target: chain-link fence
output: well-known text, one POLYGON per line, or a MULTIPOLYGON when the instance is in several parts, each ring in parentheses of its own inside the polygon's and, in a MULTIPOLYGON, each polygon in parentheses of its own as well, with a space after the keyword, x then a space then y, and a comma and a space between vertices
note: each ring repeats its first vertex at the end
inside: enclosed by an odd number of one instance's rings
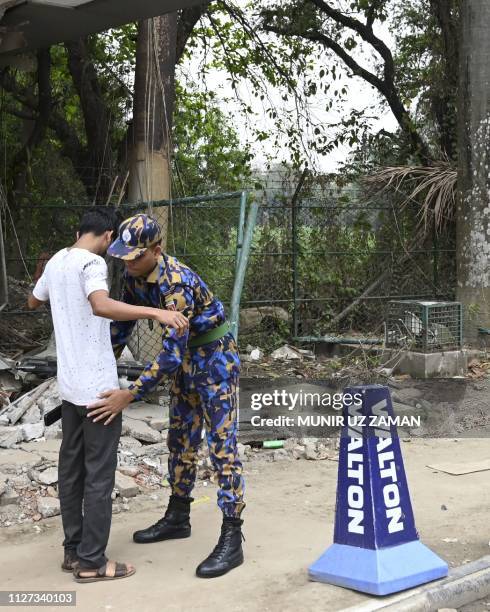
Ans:
POLYGON ((265 185, 265 198, 261 206, 253 243, 242 302, 241 342, 253 344, 276 339, 284 333, 296 341, 327 337, 332 340, 339 337, 344 341, 353 338, 382 339, 388 301, 395 299, 454 299, 456 285, 455 246, 451 227, 439 235, 420 226, 418 205, 406 206, 388 197, 368 200, 356 189, 338 187, 322 177, 309 176, 303 183, 301 179, 269 182, 265 185), (264 316, 256 316, 259 309, 264 316))
MULTIPOLYGON (((38 278, 45 264, 57 250, 73 242, 83 212, 87 209, 86 205, 46 205, 34 208, 24 207, 29 213, 29 223, 36 239, 20 242, 18 231, 11 219, 7 219, 6 240, 12 246, 5 262, 9 273, 9 304, 0 315, 0 351, 27 350, 34 349, 44 344, 52 331, 51 322, 46 308, 33 313, 25 310, 25 302, 30 283, 38 278), (15 320, 15 330, 11 324, 15 320)), ((237 255, 244 224, 247 195, 244 191, 233 193, 186 198, 163 204, 168 213, 168 229, 166 250, 180 259, 201 275, 213 292, 220 297, 229 311, 235 276, 237 255)), ((135 360, 149 362, 161 348, 161 338, 158 325, 151 329, 147 321, 139 321, 136 325, 128 346, 135 360)), ((108 258, 112 281, 111 294, 118 299, 122 293, 122 263, 108 258)), ((158 215, 161 206, 149 208, 141 205, 121 205, 120 210, 125 217, 144 211, 158 215)))
MULTIPOLYGON (((168 215, 169 221, 168 226, 167 251, 175 256, 199 274, 205 281, 212 292, 222 300, 229 314, 231 307, 231 298, 234 286, 238 251, 243 233, 247 198, 246 192, 235 193, 182 199, 173 201, 169 207, 168 215)), ((136 324, 128 346, 133 356, 139 361, 150 362, 161 349, 161 334, 158 326, 152 326, 147 320, 140 320, 136 324)), ((132 214, 137 211, 137 206, 124 208, 132 214)))
MULTIPOLYGON (((455 285, 454 243, 451 230, 439 236, 422 232, 417 223, 417 206, 400 208, 397 203, 387 198, 366 202, 355 188, 336 188, 327 178, 310 176, 298 189, 298 179, 262 180, 262 188, 246 198, 240 193, 177 200, 170 204, 167 250, 199 273, 229 311, 237 269, 237 250, 243 239, 246 208, 254 197, 260 199, 260 207, 252 242, 241 302, 240 325, 240 346, 251 344, 267 347, 289 339, 308 339, 329 336, 382 338, 388 301, 395 299, 454 299, 455 285)), ((49 335, 49 315, 45 313, 28 313, 23 309, 27 284, 17 279, 38 273, 49 254, 71 242, 84 206, 44 205, 31 211, 30 236, 19 256, 11 220, 5 215, 4 224, 7 264, 11 279, 10 304, 0 315, 0 351, 30 350, 43 343, 49 335)), ((151 331, 145 322, 140 322, 130 344, 134 357, 145 362, 154 357, 160 346, 158 331, 151 331)), ((121 206, 122 212, 128 216, 142 210, 141 206, 121 206)), ((116 282, 113 295, 117 297, 121 285, 116 282)))

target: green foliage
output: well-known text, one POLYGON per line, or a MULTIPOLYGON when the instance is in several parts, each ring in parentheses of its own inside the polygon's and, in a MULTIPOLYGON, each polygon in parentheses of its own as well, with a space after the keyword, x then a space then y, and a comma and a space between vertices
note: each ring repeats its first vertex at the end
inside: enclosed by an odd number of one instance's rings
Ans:
POLYGON ((225 114, 214 93, 199 91, 192 83, 185 86, 176 84, 176 106, 174 114, 173 141, 175 145, 173 163, 175 188, 174 195, 183 196, 207 194, 241 189, 250 176, 250 152, 242 147, 231 118, 225 114))

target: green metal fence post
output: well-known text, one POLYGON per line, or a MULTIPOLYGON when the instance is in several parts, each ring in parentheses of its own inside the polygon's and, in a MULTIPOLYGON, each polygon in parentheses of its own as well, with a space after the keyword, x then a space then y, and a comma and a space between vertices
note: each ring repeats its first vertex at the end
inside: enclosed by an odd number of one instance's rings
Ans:
POLYGON ((244 234, 245 224, 246 209, 247 197, 247 191, 242 191, 240 198, 240 209, 238 226, 237 233, 236 257, 235 268, 235 278, 237 275, 242 251, 244 234))
POLYGON ((244 234, 242 251, 235 280, 231 302, 231 312, 230 316, 231 330, 236 340, 238 340, 239 322, 239 310, 241 298, 245 277, 257 216, 259 205, 257 201, 252 201, 248 214, 247 223, 244 234))
POLYGON ((303 171, 295 190, 291 202, 291 218, 292 240, 292 278, 293 300, 293 336, 297 338, 299 329, 298 314, 298 300, 299 296, 298 279, 298 250, 299 246, 298 241, 298 200, 305 180, 308 174, 308 170, 306 167, 303 171))

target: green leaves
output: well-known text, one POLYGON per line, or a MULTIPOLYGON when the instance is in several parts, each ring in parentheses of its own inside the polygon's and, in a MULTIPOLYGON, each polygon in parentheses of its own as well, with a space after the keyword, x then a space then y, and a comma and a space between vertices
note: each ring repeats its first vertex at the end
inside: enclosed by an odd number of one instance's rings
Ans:
POLYGON ((176 106, 174 114, 173 140, 175 147, 173 162, 174 174, 180 178, 176 183, 174 193, 179 196, 184 196, 225 191, 231 191, 241 188, 250 173, 250 151, 245 147, 241 146, 233 122, 233 118, 225 114, 212 92, 202 92, 191 81, 184 84, 176 83, 176 106))

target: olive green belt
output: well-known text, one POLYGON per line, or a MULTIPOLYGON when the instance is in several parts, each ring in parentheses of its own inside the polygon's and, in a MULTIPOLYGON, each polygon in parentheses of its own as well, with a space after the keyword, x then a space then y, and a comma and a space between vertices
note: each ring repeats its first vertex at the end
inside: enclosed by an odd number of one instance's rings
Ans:
POLYGON ((188 348, 196 348, 208 344, 225 336, 230 330, 230 325, 228 321, 217 327, 191 339, 188 343, 188 348))

